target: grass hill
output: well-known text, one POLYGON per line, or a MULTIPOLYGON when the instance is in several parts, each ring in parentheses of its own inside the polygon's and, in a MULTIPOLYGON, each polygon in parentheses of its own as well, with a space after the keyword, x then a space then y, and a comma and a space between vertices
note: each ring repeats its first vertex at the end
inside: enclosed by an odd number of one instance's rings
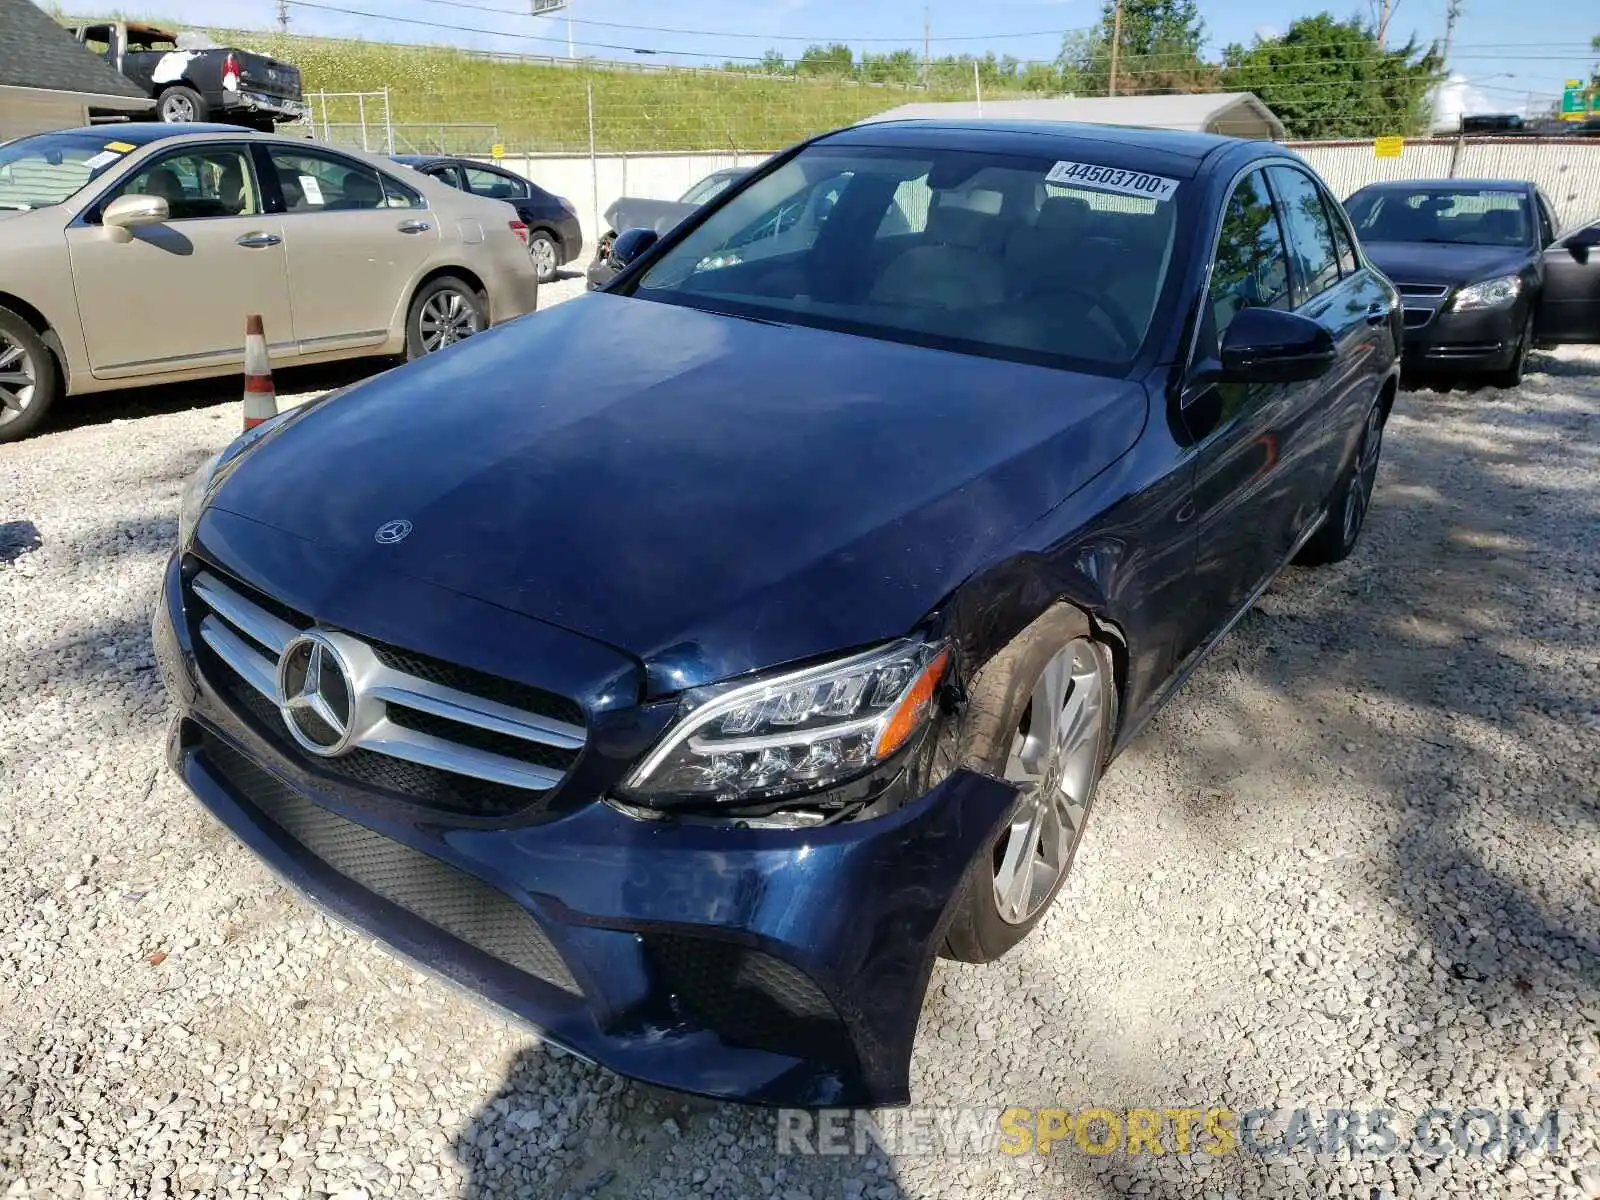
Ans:
MULTIPOLYGON (((600 151, 657 150, 772 150, 824 130, 848 124, 913 99, 970 99, 970 90, 912 88, 780 75, 766 76, 714 70, 628 70, 600 64, 584 69, 484 57, 449 48, 329 39, 221 29, 209 31, 217 40, 293 62, 301 69, 306 92, 369 92, 388 87, 398 149, 487 150, 496 139, 511 153, 550 151, 585 152, 589 149, 588 102, 592 86, 596 146, 600 151)), ((356 122, 355 101, 328 101, 330 122, 356 122)), ((368 128, 381 127, 381 115, 368 106, 368 128)))

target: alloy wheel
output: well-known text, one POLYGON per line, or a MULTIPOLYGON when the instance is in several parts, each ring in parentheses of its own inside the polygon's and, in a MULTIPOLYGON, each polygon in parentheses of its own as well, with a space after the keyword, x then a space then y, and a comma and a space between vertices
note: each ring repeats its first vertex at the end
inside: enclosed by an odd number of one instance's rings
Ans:
POLYGON ((1103 728, 1108 712, 1100 655, 1087 638, 1074 639, 1051 659, 1035 686, 1005 767, 1004 778, 1018 787, 1021 799, 996 850, 993 886, 998 914, 1008 924, 1023 924, 1046 904, 1069 868, 1082 835, 1101 764, 1103 728))
POLYGON ((1381 451, 1383 428, 1383 415, 1380 406, 1375 405, 1368 417, 1355 469, 1347 493, 1343 519, 1343 531, 1346 545, 1353 543, 1362 527, 1374 487, 1381 451))
POLYGON ((33 401, 37 391, 38 368, 27 349, 0 330, 0 427, 20 418, 33 401))
POLYGON ((170 123, 182 123, 193 122, 196 118, 195 107, 186 95, 172 94, 162 101, 162 113, 165 120, 170 123))
POLYGON ((530 248, 536 270, 540 279, 545 280, 553 276, 557 268, 556 249, 553 242, 544 237, 535 237, 530 248))
POLYGON ((482 317, 476 305, 463 293, 454 289, 447 289, 435 293, 426 300, 420 313, 419 328, 424 350, 430 353, 481 332, 483 327, 482 317))

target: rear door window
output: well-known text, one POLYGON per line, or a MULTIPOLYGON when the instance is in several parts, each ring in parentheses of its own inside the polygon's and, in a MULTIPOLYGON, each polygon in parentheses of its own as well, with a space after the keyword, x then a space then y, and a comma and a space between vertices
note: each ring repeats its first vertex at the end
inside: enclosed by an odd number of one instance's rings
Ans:
POLYGON ((1339 258, 1334 239, 1334 232, 1319 189, 1309 176, 1294 168, 1270 167, 1268 171, 1279 205, 1294 269, 1296 306, 1305 304, 1339 282, 1339 258))
POLYGON ((423 206, 420 194, 363 163, 321 151, 286 150, 272 145, 267 150, 283 196, 285 208, 289 213, 372 210, 386 208, 411 208, 423 206))
POLYGON ((499 199, 525 198, 527 194, 526 183, 500 172, 466 166, 460 169, 467 183, 467 190, 477 195, 499 199))

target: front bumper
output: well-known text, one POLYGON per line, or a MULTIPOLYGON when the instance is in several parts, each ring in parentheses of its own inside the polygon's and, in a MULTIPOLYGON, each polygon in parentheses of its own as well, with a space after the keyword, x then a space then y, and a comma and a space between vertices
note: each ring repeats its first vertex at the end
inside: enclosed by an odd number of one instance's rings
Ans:
POLYGON ((1402 365, 1413 370, 1446 371, 1450 370, 1473 371, 1502 370, 1512 365, 1526 312, 1520 303, 1501 308, 1458 313, 1440 308, 1424 325, 1407 325, 1404 331, 1402 365))
POLYGON ((565 265, 576 260, 582 255, 584 247, 581 225, 576 215, 569 215, 557 223, 555 229, 559 244, 561 265, 565 265))
POLYGON ((198 668, 175 557, 167 572, 153 628, 158 660, 178 710, 169 741, 169 762, 202 804, 268 865, 337 919, 369 932, 411 959, 535 1026, 564 1048, 645 1082, 730 1100, 800 1106, 893 1104, 908 1100, 910 1055, 924 991, 950 906, 968 864, 991 844, 1015 798, 1008 784, 963 771, 886 818, 807 829, 753 829, 633 818, 599 801, 573 806, 540 823, 490 828, 404 814, 365 789, 330 785, 229 703, 198 668))

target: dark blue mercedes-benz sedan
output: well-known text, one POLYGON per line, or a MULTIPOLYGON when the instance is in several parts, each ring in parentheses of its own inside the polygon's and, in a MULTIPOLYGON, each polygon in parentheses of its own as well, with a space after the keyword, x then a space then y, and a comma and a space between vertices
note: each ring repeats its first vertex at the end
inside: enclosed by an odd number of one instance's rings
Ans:
POLYGON ((1037 924, 1071 868, 1103 769, 1286 563, 1341 560, 1362 532, 1396 380, 1400 313, 1394 289, 1368 265, 1339 204, 1296 156, 1274 145, 1174 133, 1061 125, 885 123, 824 136, 777 157, 668 235, 619 238, 626 269, 606 288, 271 420, 205 466, 190 487, 154 630, 176 716, 171 763, 204 805, 265 861, 333 914, 532 1023, 573 1052, 654 1084, 766 1104, 904 1102, 913 1036, 934 955, 993 960, 1037 924))

